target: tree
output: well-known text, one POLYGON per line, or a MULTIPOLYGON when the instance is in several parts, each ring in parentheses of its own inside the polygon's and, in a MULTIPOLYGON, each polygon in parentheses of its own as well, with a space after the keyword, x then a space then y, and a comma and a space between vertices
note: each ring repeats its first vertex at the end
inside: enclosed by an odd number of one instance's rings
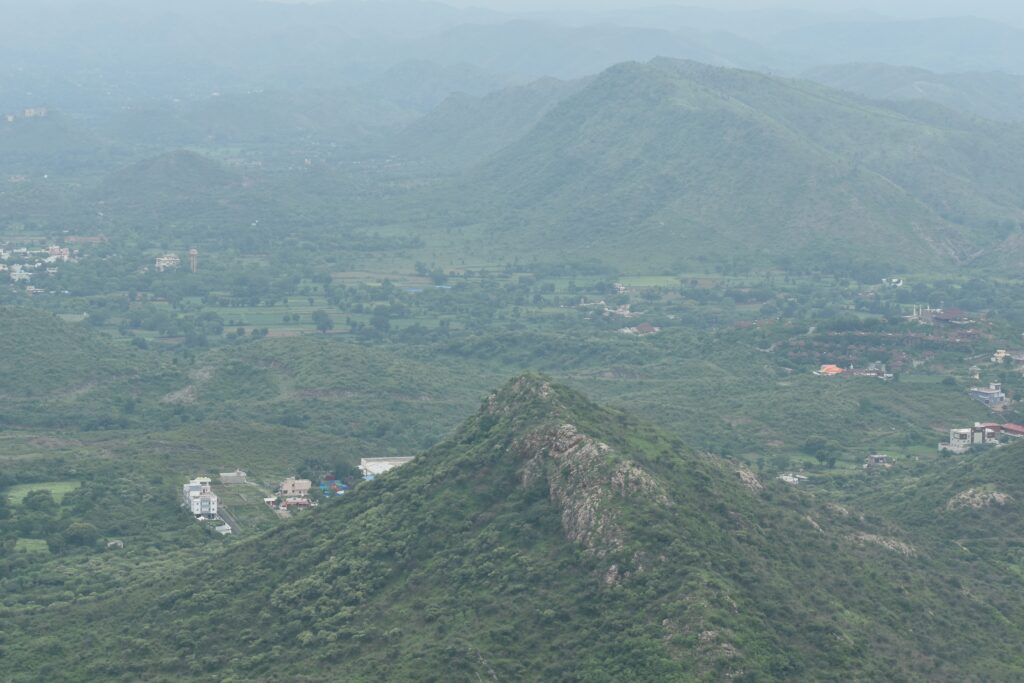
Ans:
POLYGON ((312 313, 312 319, 318 331, 325 334, 330 330, 334 328, 334 322, 328 314, 323 309, 318 309, 312 313))
POLYGON ((99 538, 99 530, 93 525, 88 523, 76 522, 69 525, 67 529, 63 532, 63 539, 68 545, 85 546, 93 546, 99 538))
POLYGON ((50 491, 48 490, 33 490, 26 495, 22 502, 22 507, 27 510, 44 513, 51 513, 55 512, 57 505, 50 491))

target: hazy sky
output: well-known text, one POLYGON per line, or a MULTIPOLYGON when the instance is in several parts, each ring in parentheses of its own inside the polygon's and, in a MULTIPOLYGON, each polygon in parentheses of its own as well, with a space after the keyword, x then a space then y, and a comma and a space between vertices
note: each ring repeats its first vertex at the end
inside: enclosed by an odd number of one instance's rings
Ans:
MULTIPOLYGON (((465 7, 472 6, 507 11, 537 11, 566 9, 581 10, 601 10, 672 5, 707 7, 718 9, 756 9, 789 8, 827 12, 843 12, 855 10, 865 10, 893 17, 908 18, 970 15, 1009 22, 1024 27, 1024 0, 438 0, 446 4, 465 7)), ((330 0, 275 0, 281 2, 317 2, 330 0)))

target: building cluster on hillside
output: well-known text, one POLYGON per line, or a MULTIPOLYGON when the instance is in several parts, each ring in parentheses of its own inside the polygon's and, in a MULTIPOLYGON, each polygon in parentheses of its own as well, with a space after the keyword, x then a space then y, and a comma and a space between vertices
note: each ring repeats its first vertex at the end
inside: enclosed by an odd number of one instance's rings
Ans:
MULTIPOLYGON (((42 249, 31 249, 23 247, 8 250, 0 247, 0 272, 7 272, 10 280, 15 283, 30 283, 35 276, 44 275, 50 276, 55 275, 59 272, 57 264, 73 261, 76 254, 66 247, 53 245, 42 249)), ((29 294, 44 292, 45 290, 29 285, 27 290, 29 294)))
MULTIPOLYGON (((175 270, 181 267, 182 263, 181 257, 175 253, 168 253, 155 257, 154 267, 157 272, 164 272, 170 270, 175 270)), ((196 248, 191 248, 187 253, 190 272, 196 273, 198 269, 198 261, 199 253, 196 248)))
POLYGON ((197 477, 184 484, 182 489, 183 503, 198 520, 213 520, 218 519, 218 499, 211 489, 211 479, 207 477, 197 477))
POLYGON ((975 423, 973 427, 951 429, 948 441, 938 444, 938 451, 943 452, 950 452, 956 454, 962 454, 977 446, 997 446, 1012 439, 1024 438, 1024 425, 1013 423, 975 423))

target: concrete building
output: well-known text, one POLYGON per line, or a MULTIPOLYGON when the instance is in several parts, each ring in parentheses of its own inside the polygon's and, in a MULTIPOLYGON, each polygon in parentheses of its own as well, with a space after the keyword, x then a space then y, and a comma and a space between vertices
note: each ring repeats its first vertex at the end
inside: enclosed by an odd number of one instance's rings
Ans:
POLYGON ((1006 400, 1006 396, 999 382, 991 382, 988 388, 973 387, 969 391, 969 396, 990 408, 997 408, 1002 406, 1006 400))
POLYGON ((247 481, 247 476, 246 472, 236 469, 234 472, 220 473, 219 478, 222 484, 245 484, 247 481))
POLYGON ((388 458, 365 458, 361 459, 359 467, 363 474, 365 480, 371 480, 383 473, 412 461, 415 457, 392 457, 388 458))
POLYGON ((293 497, 306 497, 313 484, 310 480, 303 479, 287 478, 279 485, 279 493, 282 498, 293 497))
POLYGON ((941 452, 949 452, 958 454, 966 452, 973 446, 988 445, 996 445, 999 430, 976 422, 975 426, 967 428, 951 429, 948 442, 939 444, 937 449, 941 452))
POLYGON ((216 495, 212 492, 210 479, 206 477, 199 477, 190 481, 183 486, 183 502, 197 518, 210 519, 216 519, 218 512, 218 500, 216 495))

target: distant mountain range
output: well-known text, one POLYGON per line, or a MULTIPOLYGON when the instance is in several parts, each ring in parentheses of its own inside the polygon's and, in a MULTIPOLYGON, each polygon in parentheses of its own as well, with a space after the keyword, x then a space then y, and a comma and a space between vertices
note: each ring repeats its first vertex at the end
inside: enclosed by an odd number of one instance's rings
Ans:
POLYGON ((404 62, 428 60, 445 66, 468 65, 519 83, 545 77, 576 78, 593 74, 619 62, 664 56, 794 75, 816 66, 850 62, 879 61, 940 71, 1024 71, 1024 30, 986 20, 970 18, 898 21, 864 13, 797 12, 784 10, 736 12, 666 7, 602 13, 501 13, 412 0, 350 1, 287 4, 233 0, 141 3, 53 0, 32 3, 4 0, 0 5, 5 20, 0 30, 0 110, 42 104, 73 111, 108 111, 150 100, 201 99, 213 92, 296 89, 333 89, 365 82, 404 62))
POLYGON ((1024 76, 993 72, 937 73, 913 67, 904 67, 878 63, 857 63, 815 68, 805 73, 805 77, 831 87, 857 93, 875 99, 901 101, 928 101, 959 111, 998 121, 1013 122, 1024 122, 1024 76))

